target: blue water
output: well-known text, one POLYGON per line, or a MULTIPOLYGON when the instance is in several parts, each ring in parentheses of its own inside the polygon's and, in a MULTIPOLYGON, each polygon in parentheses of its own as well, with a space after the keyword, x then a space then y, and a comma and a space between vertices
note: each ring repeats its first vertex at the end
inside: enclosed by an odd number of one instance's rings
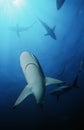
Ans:
POLYGON ((55 88, 55 85, 52 85, 46 88, 45 103, 43 109, 40 109, 36 103, 34 98, 32 95, 28 97, 21 103, 17 109, 13 110, 13 106, 16 100, 20 93, 26 85, 26 81, 22 72, 20 65, 20 56, 21 52, 26 51, 32 52, 36 56, 40 63, 45 74, 45 76, 49 76, 55 78, 61 79, 67 83, 72 83, 78 71, 81 59, 84 58, 84 0, 65 0, 65 2, 60 10, 57 10, 56 5, 56 0, 24 0, 24 6, 22 3, 21 7, 16 7, 11 4, 10 0, 0 6, 0 128, 9 128, 14 129, 20 128, 37 130, 38 129, 43 129, 62 130, 60 129, 67 130, 84 130, 83 120, 84 122, 84 87, 84 68, 83 68, 78 81, 79 88, 74 88, 70 91, 60 96, 59 103, 56 98, 48 93, 55 88), (56 41, 49 36, 43 36, 46 32, 45 28, 41 24, 38 19, 38 17, 48 24, 52 28, 56 26, 55 32, 57 39, 56 41), (30 26, 34 21, 35 23, 29 30, 21 33, 19 38, 15 32, 10 31, 9 27, 18 24, 21 26, 30 26), (63 75, 57 76, 63 69, 64 64, 66 68, 63 75))

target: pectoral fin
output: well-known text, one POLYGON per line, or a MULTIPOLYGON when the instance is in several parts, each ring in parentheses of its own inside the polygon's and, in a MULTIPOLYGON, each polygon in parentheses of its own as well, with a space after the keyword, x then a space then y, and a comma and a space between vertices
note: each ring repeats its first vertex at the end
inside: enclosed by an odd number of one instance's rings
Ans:
POLYGON ((26 86, 23 90, 18 98, 15 103, 13 107, 14 108, 18 105, 28 96, 32 93, 31 89, 29 85, 26 85, 26 86))
POLYGON ((46 77, 45 80, 46 86, 47 86, 51 84, 60 84, 65 83, 63 81, 56 79, 48 77, 46 77))

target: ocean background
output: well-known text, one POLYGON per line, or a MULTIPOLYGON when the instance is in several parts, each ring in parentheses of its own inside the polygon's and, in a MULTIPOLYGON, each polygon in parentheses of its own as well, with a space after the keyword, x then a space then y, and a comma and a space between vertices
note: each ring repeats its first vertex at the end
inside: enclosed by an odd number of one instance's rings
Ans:
POLYGON ((23 0, 21 4, 11 3, 15 0, 3 0, 0 4, 0 129, 19 129, 21 128, 25 130, 26 128, 29 130, 51 129, 52 130, 84 130, 84 124, 83 126, 84 118, 84 67, 80 74, 78 82, 79 88, 74 88, 68 92, 60 96, 59 103, 55 97, 49 94, 51 90, 55 89, 56 85, 51 85, 46 88, 45 101, 43 109, 39 108, 39 107, 36 103, 35 99, 33 95, 28 96, 16 109, 13 109, 13 105, 21 92, 26 85, 26 81, 22 72, 20 65, 20 54, 24 51, 28 51, 33 53, 37 58, 40 63, 45 75, 65 81, 67 83, 73 83, 74 79, 78 72, 81 60, 84 59, 84 0, 66 0, 60 10, 57 10, 56 5, 56 0, 23 0), (56 25, 55 32, 57 39, 55 40, 48 36, 43 36, 46 32, 45 28, 42 25, 37 18, 42 19, 46 23, 52 28, 56 25), (19 38, 16 34, 16 32, 11 31, 9 27, 18 25, 23 27, 28 26, 35 22, 35 23, 31 28, 24 32, 21 32, 19 38), (62 71, 64 66, 66 68, 62 74, 60 75, 62 71))

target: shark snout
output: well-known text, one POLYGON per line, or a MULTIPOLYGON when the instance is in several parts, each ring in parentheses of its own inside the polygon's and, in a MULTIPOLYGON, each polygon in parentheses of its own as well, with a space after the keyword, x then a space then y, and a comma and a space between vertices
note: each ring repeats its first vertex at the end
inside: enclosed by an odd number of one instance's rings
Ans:
POLYGON ((21 53, 20 58, 20 63, 22 68, 25 69, 26 65, 31 62, 30 61, 29 59, 31 59, 30 53, 25 51, 21 53))
POLYGON ((31 53, 26 51, 25 51, 23 52, 22 52, 20 56, 20 60, 27 57, 28 59, 31 55, 31 53))
POLYGON ((25 70, 25 69, 29 64, 33 64, 37 66, 38 66, 36 59, 35 59, 33 54, 29 52, 24 51, 24 52, 21 53, 20 58, 20 64, 23 70, 25 70))

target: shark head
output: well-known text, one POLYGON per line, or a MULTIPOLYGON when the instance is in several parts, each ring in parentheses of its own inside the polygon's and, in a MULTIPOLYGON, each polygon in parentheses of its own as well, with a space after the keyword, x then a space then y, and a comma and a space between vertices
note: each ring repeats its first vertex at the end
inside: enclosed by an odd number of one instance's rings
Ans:
MULTIPOLYGON (((42 107, 43 105, 45 93, 46 87, 47 86, 51 84, 62 84, 63 82, 64 81, 60 81, 60 80, 49 77, 45 77, 39 62, 37 59, 32 53, 24 51, 24 52, 21 53, 20 58, 20 62, 23 72, 24 75, 27 82, 27 84, 19 96, 14 105, 14 108, 20 104, 25 98, 31 94, 33 94, 36 100, 36 103, 42 107)), ((52 92, 51 94, 53 94, 52 92)))
POLYGON ((20 59, 20 63, 23 70, 25 70, 27 66, 27 65, 32 64, 34 64, 38 67, 37 61, 33 54, 29 52, 23 51, 25 52, 21 53, 20 59))

